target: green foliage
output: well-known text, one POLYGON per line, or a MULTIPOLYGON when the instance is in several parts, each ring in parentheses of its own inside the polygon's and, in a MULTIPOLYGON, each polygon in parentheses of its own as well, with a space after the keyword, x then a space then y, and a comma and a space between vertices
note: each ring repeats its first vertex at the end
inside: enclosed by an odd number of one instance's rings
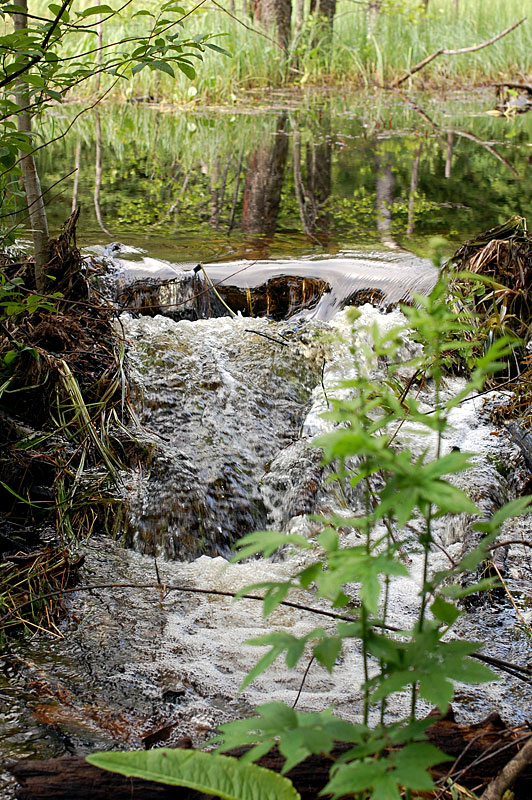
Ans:
MULTIPOLYGON (((21 156, 45 147, 46 143, 38 142, 27 126, 18 131, 17 116, 42 117, 52 102, 63 101, 67 93, 97 75, 98 89, 102 78, 109 80, 107 90, 120 81, 128 81, 144 68, 158 75, 165 74, 175 81, 177 69, 190 81, 196 78, 195 64, 202 61, 206 49, 229 56, 230 52, 210 41, 213 35, 204 33, 187 36, 183 34, 184 20, 190 14, 171 0, 153 9, 142 6, 138 11, 128 2, 122 10, 100 4, 77 10, 74 2, 46 4, 37 17, 22 7, 0 0, 0 15, 8 22, 12 13, 25 17, 26 27, 12 31, 8 24, 0 40, 2 59, 0 75, 0 136, 0 189, 4 198, 2 202, 2 219, 12 218, 16 209, 22 207, 21 194, 16 184, 21 156), (141 16, 144 21, 142 30, 132 30, 129 26, 118 35, 109 30, 119 20, 125 7, 128 15, 141 16), (110 38, 104 44, 103 29, 110 38)), ((14 238, 12 226, 3 229, 0 245, 11 244, 14 238)))
MULTIPOLYGON (((339 426, 314 442, 323 450, 325 463, 336 465, 335 479, 363 488, 366 512, 354 518, 334 517, 322 520, 323 528, 317 539, 320 557, 286 582, 284 589, 313 590, 334 607, 347 605, 350 584, 356 583, 360 608, 346 607, 353 622, 337 621, 334 632, 317 628, 298 638, 279 630, 249 642, 269 648, 243 682, 245 686, 284 653, 288 667, 295 666, 308 650, 331 672, 346 640, 359 639, 365 667, 361 687, 364 699, 363 724, 354 725, 335 718, 331 711, 320 714, 302 714, 276 703, 258 707, 259 717, 220 726, 221 751, 244 744, 254 745, 245 758, 255 760, 277 742, 287 770, 311 753, 331 753, 334 740, 351 742, 354 746, 335 763, 324 791, 338 798, 345 795, 399 800, 403 792, 429 791, 435 787, 427 770, 446 757, 423 739, 424 728, 416 719, 417 700, 421 697, 444 713, 453 695, 455 681, 479 683, 495 679, 491 671, 471 657, 481 647, 480 643, 449 639, 448 633, 461 613, 455 601, 463 595, 487 588, 491 582, 463 588, 456 583, 466 570, 474 570, 485 557, 504 520, 529 509, 530 498, 521 498, 506 505, 489 519, 474 526, 485 535, 478 547, 450 569, 431 573, 430 560, 436 518, 446 515, 481 513, 468 496, 454 485, 452 478, 471 467, 471 454, 457 452, 441 453, 442 436, 456 399, 441 400, 445 353, 469 331, 470 323, 446 304, 446 283, 441 279, 430 296, 416 298, 416 307, 403 309, 408 321, 409 334, 424 346, 422 353, 408 364, 434 386, 435 408, 432 414, 421 413, 416 402, 398 393, 396 349, 407 329, 396 329, 383 336, 375 329, 370 331, 374 353, 389 364, 389 378, 378 382, 360 372, 357 378, 341 385, 351 398, 330 399, 333 409, 326 415, 339 426), (406 541, 404 526, 414 518, 421 529, 418 538, 424 565, 419 591, 419 615, 412 627, 397 633, 387 627, 389 582, 410 573, 397 552, 406 541), (414 457, 410 451, 390 444, 406 421, 436 437, 435 456, 414 457), (408 691, 411 696, 411 714, 398 725, 385 725, 386 705, 393 694, 408 691), (363 538, 361 545, 343 546, 341 532, 352 526, 363 538), (382 723, 373 729, 368 726, 369 711, 380 706, 382 723)), ((474 364, 471 379, 461 396, 479 389, 484 379, 498 368, 501 354, 508 351, 507 341, 494 346, 474 364)), ((241 544, 241 555, 271 551, 273 546, 299 546, 296 538, 263 532, 247 537, 241 544)), ((265 614, 273 609, 270 584, 265 597, 265 614)), ((278 582, 274 590, 277 598, 284 597, 278 582)))
POLYGON ((176 786, 182 786, 227 800, 270 800, 274 797, 278 800, 298 800, 299 796, 290 781, 266 769, 229 757, 223 757, 196 751, 173 749, 157 749, 153 751, 121 753, 113 752, 99 753, 88 756, 87 761, 95 766, 131 777, 141 778, 176 786))
POLYGON ((52 312, 57 310, 53 299, 63 296, 59 292, 43 297, 36 293, 29 292, 25 289, 23 279, 18 277, 10 278, 6 275, 5 270, 0 268, 0 322, 8 318, 16 319, 18 317, 27 314, 31 314, 40 309, 52 312))

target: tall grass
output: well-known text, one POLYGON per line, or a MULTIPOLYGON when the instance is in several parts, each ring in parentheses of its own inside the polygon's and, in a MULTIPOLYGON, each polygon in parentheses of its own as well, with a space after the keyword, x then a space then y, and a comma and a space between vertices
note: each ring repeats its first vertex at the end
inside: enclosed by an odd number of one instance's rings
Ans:
MULTIPOLYGON (((146 96, 156 101, 195 105, 204 102, 238 102, 250 91, 290 85, 369 85, 385 83, 440 47, 450 49, 469 46, 488 39, 524 16, 530 8, 529 0, 461 0, 458 17, 454 17, 452 0, 429 0, 428 14, 422 13, 419 0, 388 0, 371 31, 365 5, 348 0, 339 0, 331 42, 324 28, 307 21, 294 43, 287 59, 279 49, 237 3, 236 16, 259 33, 251 31, 209 1, 185 20, 185 35, 192 36, 209 32, 220 36, 218 42, 231 52, 232 59, 211 51, 205 52, 203 63, 199 63, 197 78, 192 82, 180 73, 175 80, 164 74, 145 69, 129 81, 120 83, 113 94, 127 98, 146 96)), ((494 82, 504 77, 525 81, 532 73, 532 38, 528 21, 499 42, 477 53, 439 58, 411 79, 414 86, 475 85, 494 82)), ((119 17, 104 24, 104 41, 108 43, 124 37, 147 32, 148 17, 132 17, 139 8, 159 8, 153 0, 137 1, 119 17)), ((95 36, 76 33, 70 37, 66 47, 70 56, 94 47, 95 36)), ((86 94, 94 91, 94 83, 88 82, 81 91, 86 94)), ((229 0, 222 1, 229 9, 229 0)))

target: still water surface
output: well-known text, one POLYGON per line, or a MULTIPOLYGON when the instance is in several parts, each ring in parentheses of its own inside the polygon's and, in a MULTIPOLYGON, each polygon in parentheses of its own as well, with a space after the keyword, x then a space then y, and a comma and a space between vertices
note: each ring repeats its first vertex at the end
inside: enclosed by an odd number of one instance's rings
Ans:
MULTIPOLYGON (((73 201, 83 206, 78 238, 82 245, 105 244, 116 239, 147 250, 151 256, 176 262, 244 258, 271 258, 338 253, 353 247, 403 248, 425 256, 430 254, 430 237, 446 236, 449 252, 462 241, 507 219, 511 214, 532 215, 532 187, 530 176, 532 114, 490 117, 495 101, 494 92, 411 99, 399 95, 333 96, 320 94, 246 110, 182 110, 135 105, 109 106, 83 114, 64 139, 41 151, 39 165, 47 188, 72 170, 79 169, 48 192, 52 228, 56 229, 69 214, 73 201)), ((53 136, 66 127, 80 107, 56 110, 48 123, 53 136)))

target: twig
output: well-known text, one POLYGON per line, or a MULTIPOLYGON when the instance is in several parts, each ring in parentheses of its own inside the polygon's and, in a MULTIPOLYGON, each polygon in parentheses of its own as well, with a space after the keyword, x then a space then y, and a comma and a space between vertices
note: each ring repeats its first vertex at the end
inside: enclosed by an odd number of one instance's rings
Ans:
POLYGON ((293 704, 292 707, 294 710, 298 702, 304 686, 307 677, 310 669, 315 659, 314 654, 310 659, 308 663, 302 678, 297 695, 293 704))
MULTIPOLYGON (((51 598, 83 591, 92 591, 106 589, 149 589, 160 590, 160 584, 148 583, 104 583, 80 585, 46 593, 20 603, 0 618, 0 626, 26 606, 51 598)), ((472 653, 470 657, 489 664, 509 673, 525 682, 530 683, 530 678, 520 673, 527 672, 525 668, 497 659, 477 653, 472 653)), ((342 621, 353 622, 355 617, 288 601, 282 601, 279 605, 311 613, 342 621)), ((206 589, 176 585, 165 585, 166 594, 177 592, 235 598, 237 593, 210 588, 206 589)), ((401 633, 403 629, 374 620, 372 626, 396 633, 401 633)), ((247 599, 262 602, 265 598, 256 595, 242 594, 238 599, 247 599)))
POLYGON ((228 310, 232 317, 236 317, 237 315, 224 300, 219 293, 216 288, 212 281, 208 275, 202 263, 199 264, 202 271, 206 281, 216 296, 226 309, 228 310))
POLYGON ((495 779, 489 785, 482 795, 480 800, 500 800, 508 788, 512 786, 519 775, 532 761, 532 738, 530 738, 518 753, 508 762, 495 779))
POLYGON ((488 549, 490 550, 494 550, 498 548, 505 547, 511 545, 522 545, 526 547, 532 548, 532 543, 521 539, 510 539, 490 546, 488 549))
POLYGON ((478 51, 494 43, 511 32, 523 23, 527 19, 524 16, 523 18, 492 38, 480 44, 468 47, 453 50, 441 48, 436 51, 415 65, 409 70, 390 84, 390 88, 396 88, 399 86, 414 74, 422 69, 440 55, 458 55, 478 51))
POLYGON ((246 29, 261 36, 271 42, 284 52, 284 51, 280 44, 272 38, 263 32, 259 30, 248 25, 221 5, 216 1, 216 0, 212 0, 213 5, 222 11, 246 29))
POLYGON ((493 146, 471 133, 464 131, 453 129, 448 129, 449 132, 461 137, 469 139, 483 147, 495 157, 504 165, 511 170, 516 177, 519 177, 519 173, 513 166, 513 165, 497 152, 493 146))
POLYGON ((323 359, 322 367, 321 372, 321 383, 322 389, 327 405, 328 409, 330 406, 330 404, 326 390, 324 382, 324 375, 326 364, 326 359, 323 359))
POLYGON ((515 176, 519 178, 519 173, 510 162, 505 159, 491 144, 468 132, 451 128, 443 128, 435 122, 431 118, 424 110, 408 97, 403 94, 402 97, 410 106, 417 113, 438 132, 444 132, 466 138, 485 148, 491 154, 505 166, 512 171, 515 176))
POLYGON ((261 336, 275 343, 285 346, 289 346, 289 343, 280 339, 278 339, 267 334, 253 329, 244 329, 246 332, 261 336))
POLYGON ((493 567, 498 576, 505 591, 515 611, 529 633, 531 630, 529 623, 527 623, 521 612, 517 606, 502 576, 500 571, 496 565, 493 561, 489 562, 489 566, 493 567))

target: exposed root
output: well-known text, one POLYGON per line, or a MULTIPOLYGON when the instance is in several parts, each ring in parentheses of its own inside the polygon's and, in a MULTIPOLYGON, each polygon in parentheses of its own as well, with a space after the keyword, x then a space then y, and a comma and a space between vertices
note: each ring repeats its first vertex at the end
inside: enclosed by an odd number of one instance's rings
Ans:
MULTIPOLYGON (((0 307, 0 440, 3 445, 0 466, 0 554, 26 558, 39 543, 35 530, 54 529, 59 549, 47 551, 43 561, 38 557, 31 569, 43 580, 49 576, 48 561, 60 559, 69 575, 76 543, 96 528, 109 531, 120 514, 112 513, 120 504, 116 488, 119 470, 130 456, 125 433, 128 414, 128 390, 123 361, 124 347, 112 324, 116 309, 99 296, 91 280, 98 267, 83 260, 75 244, 76 212, 67 222, 59 237, 51 243, 50 292, 46 297, 35 291, 30 260, 0 264, 4 296, 9 302, 0 307)), ((17 569, 12 560, 0 565, 0 605, 7 609, 18 593, 13 581, 17 569)), ((49 608, 37 609, 33 624, 47 624, 49 608)))

